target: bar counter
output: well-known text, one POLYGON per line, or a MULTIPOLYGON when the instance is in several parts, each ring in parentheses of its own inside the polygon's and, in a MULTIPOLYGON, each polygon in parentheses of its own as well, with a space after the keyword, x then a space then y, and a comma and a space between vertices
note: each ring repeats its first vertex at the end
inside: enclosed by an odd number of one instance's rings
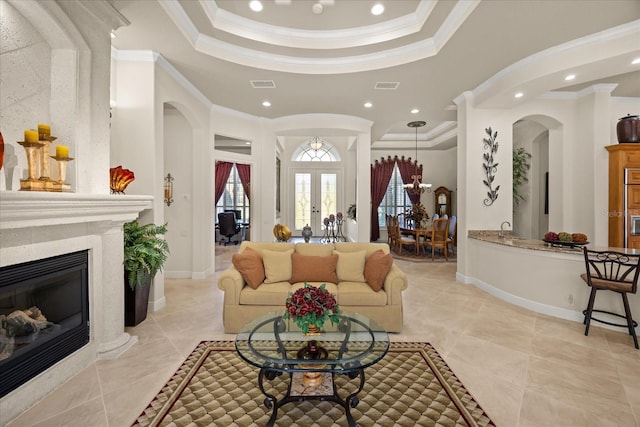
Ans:
MULTIPOLYGON (((553 246, 541 240, 529 239, 511 235, 510 231, 504 231, 504 238, 499 237, 501 231, 493 230, 470 230, 468 233, 466 259, 458 267, 457 279, 462 282, 474 285, 503 300, 539 313, 570 320, 582 322, 584 317, 581 311, 586 308, 590 290, 580 277, 585 271, 583 252, 581 247, 553 246)), ((596 301, 596 308, 621 313, 625 312, 619 295, 613 292, 599 292, 596 301)), ((640 319, 640 295, 630 294, 629 301, 634 319, 640 319)), ((639 250, 629 249, 586 246, 591 249, 602 250, 609 249, 632 254, 640 253, 639 250)), ((603 327, 601 323, 593 323, 594 326, 603 327)), ((623 328, 612 328, 624 333, 623 328)))

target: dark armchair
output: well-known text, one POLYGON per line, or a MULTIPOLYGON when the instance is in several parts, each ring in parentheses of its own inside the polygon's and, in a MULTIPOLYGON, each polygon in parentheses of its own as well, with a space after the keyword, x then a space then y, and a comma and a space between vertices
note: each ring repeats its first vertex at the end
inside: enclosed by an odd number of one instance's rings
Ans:
POLYGON ((237 245, 240 242, 231 240, 232 237, 240 232, 240 226, 236 222, 236 215, 232 212, 222 212, 218 214, 218 220, 219 232, 221 236, 225 236, 228 240, 221 239, 220 244, 228 245, 233 243, 237 245))

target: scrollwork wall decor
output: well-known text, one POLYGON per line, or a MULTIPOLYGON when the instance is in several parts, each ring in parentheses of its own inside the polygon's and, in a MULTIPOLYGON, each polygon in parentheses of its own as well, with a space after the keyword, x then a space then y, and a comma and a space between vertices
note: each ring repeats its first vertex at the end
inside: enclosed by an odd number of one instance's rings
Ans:
POLYGON ((497 171, 498 163, 494 163, 494 155, 498 152, 497 131, 493 132, 490 126, 484 130, 488 134, 488 138, 483 138, 483 148, 486 152, 482 155, 484 160, 483 165, 485 176, 483 183, 487 186, 489 190, 487 193, 488 198, 484 199, 483 203, 486 206, 491 206, 498 197, 498 192, 501 186, 497 185, 494 190, 493 184, 497 171))

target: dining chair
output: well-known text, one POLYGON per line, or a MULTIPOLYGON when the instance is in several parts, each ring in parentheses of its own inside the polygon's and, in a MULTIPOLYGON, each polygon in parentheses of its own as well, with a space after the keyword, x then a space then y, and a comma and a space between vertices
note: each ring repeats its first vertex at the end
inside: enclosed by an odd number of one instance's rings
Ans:
POLYGON ((632 317, 627 294, 637 294, 637 284, 640 271, 640 255, 634 255, 608 250, 602 251, 590 250, 585 247, 583 249, 586 272, 579 275, 591 289, 587 310, 583 310, 585 329, 585 335, 588 336, 591 320, 606 324, 611 326, 626 327, 633 340, 635 348, 640 349, 635 329, 639 325, 632 317), (593 309, 597 290, 607 290, 621 294, 625 315, 604 310, 593 309), (626 319, 626 323, 615 323, 593 317, 594 312, 607 314, 613 316, 626 319))
POLYGON ((434 258, 435 249, 440 249, 444 255, 446 260, 448 261, 448 254, 447 247, 449 243, 448 231, 449 229, 449 219, 439 218, 432 221, 432 227, 431 238, 424 241, 425 253, 427 246, 431 248, 432 261, 434 258))
POLYGON ((457 217, 453 214, 449 220, 448 241, 449 245, 450 243, 452 253, 455 253, 455 247, 457 244, 457 217))
POLYGON ((401 233, 399 223, 396 216, 394 224, 392 227, 394 246, 396 253, 401 254, 402 250, 405 246, 410 246, 413 248, 415 255, 419 254, 419 240, 411 236, 406 236, 401 233))

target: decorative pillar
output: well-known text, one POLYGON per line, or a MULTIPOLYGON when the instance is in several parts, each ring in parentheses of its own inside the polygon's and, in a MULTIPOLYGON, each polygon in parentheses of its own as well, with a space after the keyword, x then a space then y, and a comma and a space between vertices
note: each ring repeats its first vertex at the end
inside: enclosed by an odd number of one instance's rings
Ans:
POLYGON ((94 312, 91 316, 92 321, 91 330, 97 346, 97 359, 111 359, 116 358, 127 350, 138 341, 137 336, 132 336, 124 330, 124 280, 123 257, 123 227, 124 221, 104 221, 96 224, 101 237, 101 265, 93 265, 96 278, 102 278, 94 282, 94 312))

